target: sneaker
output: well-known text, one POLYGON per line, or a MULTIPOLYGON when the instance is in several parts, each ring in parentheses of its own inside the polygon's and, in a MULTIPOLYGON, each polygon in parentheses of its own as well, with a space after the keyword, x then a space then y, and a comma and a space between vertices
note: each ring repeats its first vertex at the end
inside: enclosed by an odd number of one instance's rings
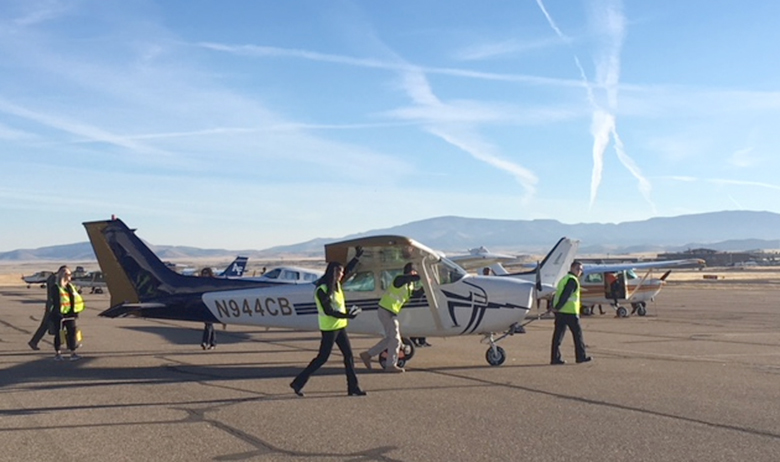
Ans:
POLYGON ((40 349, 37 344, 38 343, 34 343, 32 340, 28 342, 28 346, 29 345, 31 349, 36 351, 40 350, 40 349))
POLYGON ((209 346, 205 343, 202 343, 201 346, 203 350, 206 350, 208 347, 209 346))
POLYGON ((61 354, 60 353, 56 353, 54 357, 54 360, 57 361, 63 361, 63 358, 61 354))
POLYGON ((365 352, 361 352, 359 356, 362 361, 367 369, 372 369, 371 358, 370 354, 366 351, 365 352))
POLYGON ((215 348, 216 346, 214 345, 210 345, 205 349, 210 350, 216 349, 215 348))
POLYGON ((72 361, 76 361, 81 359, 82 357, 79 355, 75 353, 72 353, 70 356, 69 360, 72 361))
POLYGON ((592 361, 593 358, 589 356, 586 357, 581 359, 582 360, 577 360, 576 363, 584 363, 592 361))
POLYGON ((398 365, 393 365, 391 366, 385 367, 384 372, 398 373, 402 373, 405 372, 405 369, 397 366, 398 365))
POLYGON ((551 363, 551 365, 564 365, 566 362, 563 360, 552 360, 551 363))

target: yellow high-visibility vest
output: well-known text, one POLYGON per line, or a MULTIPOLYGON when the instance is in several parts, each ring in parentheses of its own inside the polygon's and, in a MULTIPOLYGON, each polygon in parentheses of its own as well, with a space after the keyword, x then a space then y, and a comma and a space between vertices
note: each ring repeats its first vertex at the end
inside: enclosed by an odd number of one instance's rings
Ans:
POLYGON ((580 283, 578 278, 570 273, 568 273, 558 282, 556 293, 553 302, 553 306, 556 306, 563 292, 564 288, 567 284, 569 280, 574 280, 576 284, 576 288, 559 311, 561 313, 579 315, 581 307, 580 292, 580 283))
MULTIPOLYGON (((327 285, 323 284, 315 288, 315 301, 318 311, 318 317, 319 327, 321 331, 333 331, 346 328, 348 324, 348 318, 336 318, 325 314, 316 292, 321 290, 327 293, 327 285)), ((336 290, 330 294, 330 300, 331 306, 335 311, 346 314, 347 313, 344 296, 339 283, 336 290)))
POLYGON ((399 288, 392 283, 380 300, 379 302, 379 306, 397 315, 401 310, 406 302, 411 298, 414 284, 412 283, 405 284, 399 288))
POLYGON ((58 286, 60 301, 60 313, 64 315, 81 312, 84 308, 84 302, 76 287, 69 283, 66 287, 58 286), (73 306, 71 306, 71 298, 68 291, 68 286, 71 290, 73 295, 73 306))

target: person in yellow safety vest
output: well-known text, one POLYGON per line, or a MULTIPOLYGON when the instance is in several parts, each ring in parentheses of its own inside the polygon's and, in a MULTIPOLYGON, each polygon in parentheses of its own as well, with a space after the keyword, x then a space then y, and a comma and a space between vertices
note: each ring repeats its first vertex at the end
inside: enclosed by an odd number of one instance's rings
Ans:
POLYGON ((553 308, 555 315, 554 330, 552 339, 551 360, 551 365, 558 365, 565 364, 561 357, 560 348, 567 326, 572 332, 575 349, 576 363, 590 362, 592 358, 586 354, 582 331, 579 320, 581 307, 579 278, 583 270, 582 262, 575 261, 571 264, 569 273, 558 282, 556 293, 553 300, 553 308))
POLYGON ((339 262, 330 262, 323 277, 315 283, 316 287, 314 296, 317 307, 319 327, 322 336, 318 354, 295 378, 289 385, 297 395, 303 397, 303 389, 312 374, 328 361, 334 343, 338 346, 343 356, 349 396, 365 396, 366 392, 360 389, 354 366, 354 359, 349 338, 346 331, 348 320, 356 317, 361 309, 354 309, 347 310, 344 296, 340 284, 356 265, 359 257, 362 253, 362 249, 358 246, 356 256, 348 265, 346 270, 339 262))
POLYGON ((54 359, 58 361, 62 361, 60 331, 63 326, 66 331, 66 340, 68 348, 71 351, 70 360, 77 360, 81 358, 75 351, 78 347, 77 342, 77 332, 76 319, 78 315, 84 308, 84 302, 76 287, 71 283, 72 271, 66 266, 62 266, 57 276, 56 288, 58 295, 53 297, 50 316, 50 321, 53 325, 54 337, 54 348, 56 353, 54 359))
POLYGON ((396 276, 393 281, 380 300, 377 314, 386 335, 378 343, 368 350, 359 354, 367 369, 371 369, 371 358, 378 355, 387 349, 387 357, 384 370, 388 372, 404 372, 403 368, 397 365, 400 347, 402 343, 398 319, 398 315, 405 304, 412 298, 422 294, 422 289, 415 290, 414 286, 416 282, 420 281, 420 277, 416 271, 412 263, 407 263, 404 268, 403 273, 396 276))

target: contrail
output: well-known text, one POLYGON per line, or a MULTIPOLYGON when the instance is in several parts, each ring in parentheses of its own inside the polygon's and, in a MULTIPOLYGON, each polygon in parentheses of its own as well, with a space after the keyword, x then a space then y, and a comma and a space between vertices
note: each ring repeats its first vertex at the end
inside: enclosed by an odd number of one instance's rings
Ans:
MULTIPOLYGON (((591 126, 591 133, 594 139, 592 151, 593 167, 591 182, 590 207, 594 205, 602 178, 605 152, 611 137, 614 141, 618 158, 621 163, 638 181, 640 192, 655 212, 655 206, 652 201, 650 195, 652 187, 632 158, 625 152, 625 148, 617 132, 615 117, 614 113, 617 107, 617 94, 619 78, 620 62, 619 57, 624 31, 624 17, 613 4, 607 6, 604 17, 607 35, 612 39, 606 56, 598 66, 598 75, 606 91, 607 110, 596 101, 592 86, 589 81, 578 57, 574 54, 574 62, 579 71, 582 82, 587 94, 587 99, 593 110, 591 126)), ((560 39, 567 43, 572 42, 557 26, 545 7, 542 0, 537 0, 537 4, 547 20, 549 25, 560 39)))

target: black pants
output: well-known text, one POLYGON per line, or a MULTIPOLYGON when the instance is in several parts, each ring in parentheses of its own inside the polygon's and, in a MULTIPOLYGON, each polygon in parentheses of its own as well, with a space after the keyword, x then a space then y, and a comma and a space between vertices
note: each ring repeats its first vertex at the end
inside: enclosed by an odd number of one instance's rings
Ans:
POLYGON ((38 328, 31 339, 29 343, 37 345, 43 337, 47 332, 49 328, 50 313, 48 309, 45 308, 43 317, 40 324, 38 328))
POLYGON ((205 323, 202 338, 202 345, 209 346, 216 346, 215 337, 215 330, 212 323, 205 323))
MULTIPOLYGON (((71 352, 75 351, 77 349, 76 328, 76 322, 75 318, 59 318, 63 320, 61 324, 66 330, 66 340, 68 348, 71 352)), ((59 328, 54 337, 54 348, 58 353, 61 349, 61 344, 60 333, 59 328)))
POLYGON ((350 342, 345 328, 334 331, 321 331, 322 336, 318 354, 300 374, 293 380, 292 385, 298 389, 302 389, 310 378, 310 376, 326 363, 332 351, 333 343, 337 344, 344 358, 345 373, 347 378, 348 392, 353 392, 359 390, 358 380, 356 374, 354 364, 354 360, 350 342))
POLYGON ((579 317, 576 315, 556 312, 555 316, 554 331, 552 339, 551 358, 551 362, 556 362, 561 360, 560 347, 564 337, 567 327, 571 330, 574 339, 575 355, 576 361, 581 361, 586 357, 584 340, 581 327, 579 321, 579 317))

